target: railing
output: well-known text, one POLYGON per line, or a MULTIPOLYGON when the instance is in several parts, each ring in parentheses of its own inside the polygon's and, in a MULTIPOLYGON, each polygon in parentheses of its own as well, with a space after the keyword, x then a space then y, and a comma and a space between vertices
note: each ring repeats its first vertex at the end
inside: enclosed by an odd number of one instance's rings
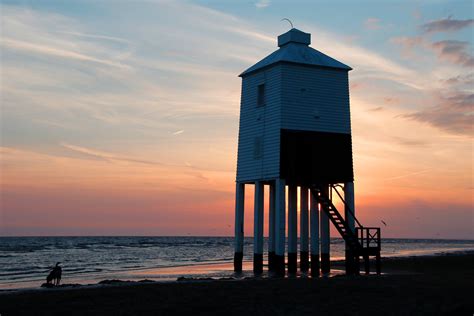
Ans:
MULTIPOLYGON (((358 220, 355 216, 353 211, 338 190, 337 187, 342 187, 339 185, 330 184, 330 189, 334 189, 337 194, 344 205, 350 216, 352 216, 355 222, 358 226, 355 229, 355 234, 360 245, 364 248, 377 248, 380 252, 381 246, 381 232, 380 234, 381 229, 378 227, 364 227, 358 220)), ((332 190, 330 190, 329 195, 330 200, 332 200, 332 190)))
POLYGON ((378 248, 380 251, 381 245, 381 239, 380 228, 376 227, 357 227, 356 230, 356 235, 362 248, 378 248))

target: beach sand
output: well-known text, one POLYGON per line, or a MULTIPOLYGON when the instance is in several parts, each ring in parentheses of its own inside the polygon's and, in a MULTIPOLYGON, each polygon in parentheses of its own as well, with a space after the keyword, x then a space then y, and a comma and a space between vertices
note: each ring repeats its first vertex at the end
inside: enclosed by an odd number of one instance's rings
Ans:
POLYGON ((465 254, 422 257, 383 259, 384 276, 373 275, 353 277, 340 276, 314 279, 304 278, 227 280, 201 281, 185 281, 165 283, 137 283, 85 286, 74 288, 42 289, 30 291, 4 292, 0 293, 0 312, 1 316, 16 315, 147 315, 151 314, 166 315, 186 314, 267 315, 351 314, 390 315, 474 315, 474 253, 465 254))

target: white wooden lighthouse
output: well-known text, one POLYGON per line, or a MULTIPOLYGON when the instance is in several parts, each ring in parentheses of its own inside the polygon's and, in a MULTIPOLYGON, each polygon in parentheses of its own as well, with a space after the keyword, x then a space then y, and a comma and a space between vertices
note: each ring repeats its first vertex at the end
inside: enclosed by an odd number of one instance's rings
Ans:
POLYGON ((287 236, 288 248, 288 273, 297 272, 298 252, 297 224, 298 220, 298 190, 299 186, 300 242, 300 267, 302 271, 309 271, 309 254, 311 254, 311 275, 319 275, 321 258, 321 271, 326 274, 330 268, 330 221, 346 242, 347 272, 358 272, 358 261, 360 256, 366 259, 370 255, 380 256, 380 231, 362 227, 355 218, 354 194, 348 74, 350 67, 310 47, 311 35, 294 28, 278 37, 279 49, 243 72, 239 133, 236 186, 235 239, 234 271, 242 271, 244 224, 244 205, 245 185, 255 185, 254 222, 254 273, 261 273, 263 269, 264 187, 269 189, 269 224, 268 268, 280 275, 285 274, 285 245, 287 236), (332 202, 333 193, 339 194, 345 206, 344 216, 339 213, 332 202), (369 244, 367 237, 364 233, 372 236, 369 244), (344 192, 340 193, 337 187, 342 187, 344 192))

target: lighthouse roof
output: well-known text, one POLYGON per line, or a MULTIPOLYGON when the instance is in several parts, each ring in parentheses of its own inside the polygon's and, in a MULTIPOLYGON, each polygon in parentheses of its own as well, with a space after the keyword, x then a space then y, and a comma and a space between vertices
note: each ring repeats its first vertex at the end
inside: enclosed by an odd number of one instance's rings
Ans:
POLYGON ((279 49, 266 57, 239 75, 242 77, 258 70, 280 62, 284 62, 300 64, 314 66, 334 68, 345 70, 352 70, 352 68, 336 60, 309 46, 311 42, 311 34, 303 32, 294 28, 289 31, 277 37, 279 49))

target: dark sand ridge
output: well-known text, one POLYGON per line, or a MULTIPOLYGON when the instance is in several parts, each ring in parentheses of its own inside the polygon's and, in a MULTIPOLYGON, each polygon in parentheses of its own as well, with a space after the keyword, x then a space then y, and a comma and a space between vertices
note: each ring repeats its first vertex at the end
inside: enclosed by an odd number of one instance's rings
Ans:
POLYGON ((113 285, 75 288, 67 290, 59 289, 46 289, 39 291, 24 291, 0 294, 0 312, 2 316, 15 315, 134 315, 219 314, 234 315, 241 314, 284 315, 325 314, 418 315, 474 315, 474 254, 470 254, 390 259, 384 259, 383 268, 389 274, 381 276, 338 277, 313 279, 300 278, 296 279, 254 279, 238 281, 203 281, 122 285, 113 285))

